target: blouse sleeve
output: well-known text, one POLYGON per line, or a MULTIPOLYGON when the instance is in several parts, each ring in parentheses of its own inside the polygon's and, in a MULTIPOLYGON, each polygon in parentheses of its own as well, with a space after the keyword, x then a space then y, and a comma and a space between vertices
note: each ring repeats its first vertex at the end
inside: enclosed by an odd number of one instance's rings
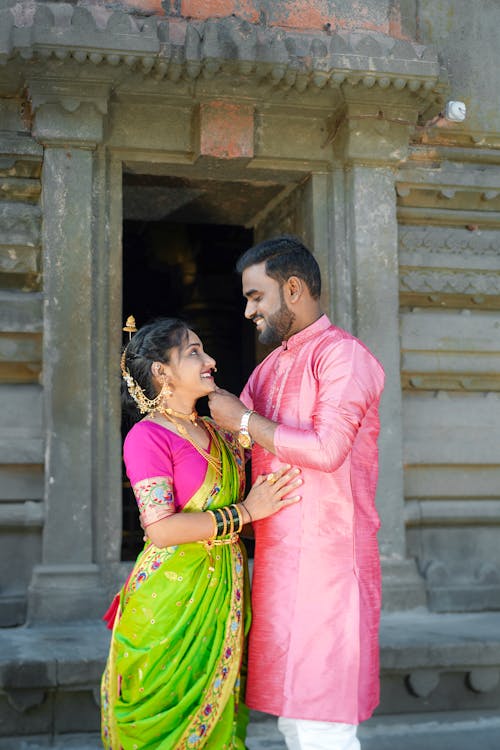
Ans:
POLYGON ((312 416, 313 429, 302 429, 280 424, 275 432, 274 444, 277 457, 284 462, 322 471, 335 471, 342 465, 351 449, 359 429, 368 410, 379 402, 384 380, 383 369, 379 363, 361 343, 354 340, 347 340, 324 352, 318 358, 315 375, 318 383, 317 397, 312 416))
POLYGON ((142 422, 135 425, 127 435, 124 445, 124 459, 127 475, 130 480, 138 506, 141 519, 141 523, 144 528, 175 513, 175 506, 173 488, 173 475, 172 454, 166 436, 155 427, 146 422, 142 422))

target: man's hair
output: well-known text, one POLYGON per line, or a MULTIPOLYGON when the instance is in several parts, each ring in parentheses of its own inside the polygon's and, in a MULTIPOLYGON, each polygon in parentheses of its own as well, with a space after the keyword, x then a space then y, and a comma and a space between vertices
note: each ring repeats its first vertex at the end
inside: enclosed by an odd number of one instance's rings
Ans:
POLYGON ((290 235, 281 235, 253 246, 243 253, 236 263, 236 270, 241 274, 247 267, 265 262, 265 270, 267 275, 282 284, 286 282, 291 276, 296 276, 305 282, 313 299, 319 299, 321 292, 321 281, 320 270, 317 262, 312 254, 297 237, 290 235))

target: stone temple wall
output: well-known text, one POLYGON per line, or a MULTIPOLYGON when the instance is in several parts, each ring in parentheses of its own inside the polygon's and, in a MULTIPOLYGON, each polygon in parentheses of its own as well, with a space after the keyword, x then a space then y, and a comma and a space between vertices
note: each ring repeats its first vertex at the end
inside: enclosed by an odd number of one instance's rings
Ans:
POLYGON ((496 748, 500 682, 500 430, 500 89, 496 61, 500 6, 488 0, 391 0, 290 2, 209 0, 35 2, 31 0, 0 0, 0 626, 0 708, 9 719, 0 732, 0 750, 24 747, 17 735, 49 735, 97 730, 96 689, 107 642, 98 616, 125 571, 120 559, 121 487, 118 373, 121 327, 122 226, 126 201, 140 200, 140 179, 123 195, 124 174, 147 179, 157 202, 178 197, 168 180, 177 180, 185 192, 220 187, 258 239, 283 229, 300 233, 316 253, 325 281, 324 303, 335 322, 361 336, 381 359, 388 375, 382 411, 379 495, 385 609, 381 630, 382 701, 366 749, 383 750, 398 743, 412 750, 445 750, 448 725, 455 728, 454 747, 496 748), (446 99, 464 100, 469 111, 465 123, 449 123, 442 115, 446 99))
POLYGON ((2 124, 0 135, 0 277, 1 281, 0 366, 0 396, 2 407, 0 434, 0 527, 2 531, 0 554, 2 611, 0 621, 3 626, 23 624, 26 614, 26 592, 34 564, 40 559, 43 518, 44 470, 42 391, 41 383, 43 314, 42 297, 40 177, 43 153, 43 147, 32 139, 22 118, 21 99, 0 100, 0 120, 2 124))

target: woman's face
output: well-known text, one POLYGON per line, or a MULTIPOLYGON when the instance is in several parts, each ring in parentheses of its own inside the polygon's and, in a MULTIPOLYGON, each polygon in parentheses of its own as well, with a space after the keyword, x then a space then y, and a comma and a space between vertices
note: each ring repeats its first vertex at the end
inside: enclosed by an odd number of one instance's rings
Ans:
POLYGON ((215 383, 212 372, 216 364, 215 360, 204 351, 200 338, 190 329, 186 341, 172 351, 168 368, 170 374, 169 379, 174 395, 181 396, 199 398, 215 390, 215 383))

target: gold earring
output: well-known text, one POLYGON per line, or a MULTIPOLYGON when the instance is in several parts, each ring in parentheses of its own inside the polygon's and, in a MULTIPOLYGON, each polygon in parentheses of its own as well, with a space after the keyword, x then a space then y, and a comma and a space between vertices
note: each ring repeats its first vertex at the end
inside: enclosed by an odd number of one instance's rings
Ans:
POLYGON ((172 387, 171 386, 168 381, 169 380, 165 380, 162 386, 162 388, 161 393, 163 397, 167 399, 172 397, 173 393, 172 387))

